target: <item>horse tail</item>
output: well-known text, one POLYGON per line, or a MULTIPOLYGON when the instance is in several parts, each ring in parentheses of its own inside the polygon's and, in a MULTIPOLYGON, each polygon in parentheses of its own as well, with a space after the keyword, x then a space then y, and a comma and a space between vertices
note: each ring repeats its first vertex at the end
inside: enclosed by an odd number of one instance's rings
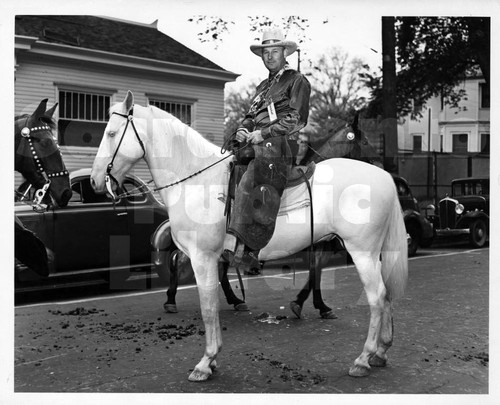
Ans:
POLYGON ((395 299, 403 296, 406 287, 408 275, 408 260, 407 235, 401 208, 397 194, 394 188, 394 197, 388 220, 388 229, 382 247, 382 275, 389 299, 395 299))

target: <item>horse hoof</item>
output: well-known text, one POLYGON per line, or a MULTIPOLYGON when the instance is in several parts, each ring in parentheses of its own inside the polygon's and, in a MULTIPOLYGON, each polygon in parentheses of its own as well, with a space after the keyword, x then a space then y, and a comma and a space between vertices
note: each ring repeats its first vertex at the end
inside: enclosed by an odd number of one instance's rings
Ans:
POLYGON ((302 308, 297 302, 293 301, 291 302, 290 303, 290 308, 297 318, 299 319, 301 318, 301 314, 302 308))
POLYGON ((164 304, 164 309, 166 313, 176 313, 178 312, 177 308, 175 304, 164 304))
POLYGON ((369 362, 370 366, 377 367, 385 367, 387 364, 387 360, 378 356, 379 355, 373 355, 369 360, 369 362))
POLYGON ((349 370, 349 375, 353 377, 365 377, 369 375, 371 373, 370 372, 369 368, 361 366, 353 365, 349 370))
POLYGON ((235 304, 234 307, 235 311, 249 311, 249 309, 246 303, 242 302, 244 303, 235 304))
POLYGON ((209 366, 212 371, 215 371, 216 367, 217 369, 217 364, 216 360, 213 360, 210 364, 209 366))
POLYGON ((195 368, 191 374, 189 375, 188 380, 192 382, 201 382, 205 381, 210 377, 211 373, 205 373, 195 368))
POLYGON ((332 311, 334 310, 330 310, 325 312, 320 313, 321 318, 324 319, 336 319, 339 317, 332 311))

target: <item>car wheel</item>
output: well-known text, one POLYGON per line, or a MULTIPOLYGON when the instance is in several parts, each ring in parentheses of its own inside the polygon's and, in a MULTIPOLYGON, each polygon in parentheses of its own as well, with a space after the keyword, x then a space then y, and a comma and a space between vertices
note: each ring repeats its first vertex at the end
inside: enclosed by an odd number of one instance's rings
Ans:
POLYGON ((194 273, 189 257, 182 252, 177 250, 177 256, 174 263, 177 267, 178 277, 178 281, 179 285, 184 284, 190 284, 195 282, 195 278, 194 273))
POLYGON ((415 222, 411 221, 413 222, 408 223, 406 227, 407 232, 410 236, 411 237, 411 241, 409 245, 408 246, 408 256, 413 256, 416 254, 420 241, 420 230, 418 226, 415 222))
POLYGON ((429 248, 432 244, 434 240, 434 237, 429 237, 431 238, 422 239, 420 242, 420 246, 424 248, 429 248))
POLYGON ((170 285, 170 280, 171 270, 176 267, 178 275, 178 285, 192 283, 195 281, 194 272, 191 265, 190 259, 182 252, 176 248, 165 252, 165 257, 162 264, 157 266, 155 270, 162 281, 170 285))
POLYGON ((469 240, 471 245, 476 248, 482 248, 486 242, 487 236, 487 226, 485 221, 481 219, 478 219, 471 223, 470 228, 469 240))

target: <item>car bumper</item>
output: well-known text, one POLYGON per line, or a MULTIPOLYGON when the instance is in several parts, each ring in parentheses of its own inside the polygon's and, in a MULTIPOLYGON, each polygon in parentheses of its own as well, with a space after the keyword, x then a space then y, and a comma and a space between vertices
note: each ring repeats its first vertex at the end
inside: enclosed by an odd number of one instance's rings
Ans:
POLYGON ((462 229, 436 229, 436 235, 439 236, 447 236, 462 235, 466 235, 470 234, 470 229, 466 228, 462 229))

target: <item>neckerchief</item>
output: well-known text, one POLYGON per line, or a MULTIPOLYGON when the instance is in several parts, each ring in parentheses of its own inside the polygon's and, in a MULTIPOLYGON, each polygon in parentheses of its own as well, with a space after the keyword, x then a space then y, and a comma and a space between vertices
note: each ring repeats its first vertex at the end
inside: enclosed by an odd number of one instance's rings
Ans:
POLYGON ((267 95, 273 84, 278 82, 284 72, 291 69, 288 63, 285 63, 282 69, 281 69, 273 76, 269 75, 267 80, 267 84, 261 92, 255 97, 249 110, 249 114, 255 112, 267 95))

